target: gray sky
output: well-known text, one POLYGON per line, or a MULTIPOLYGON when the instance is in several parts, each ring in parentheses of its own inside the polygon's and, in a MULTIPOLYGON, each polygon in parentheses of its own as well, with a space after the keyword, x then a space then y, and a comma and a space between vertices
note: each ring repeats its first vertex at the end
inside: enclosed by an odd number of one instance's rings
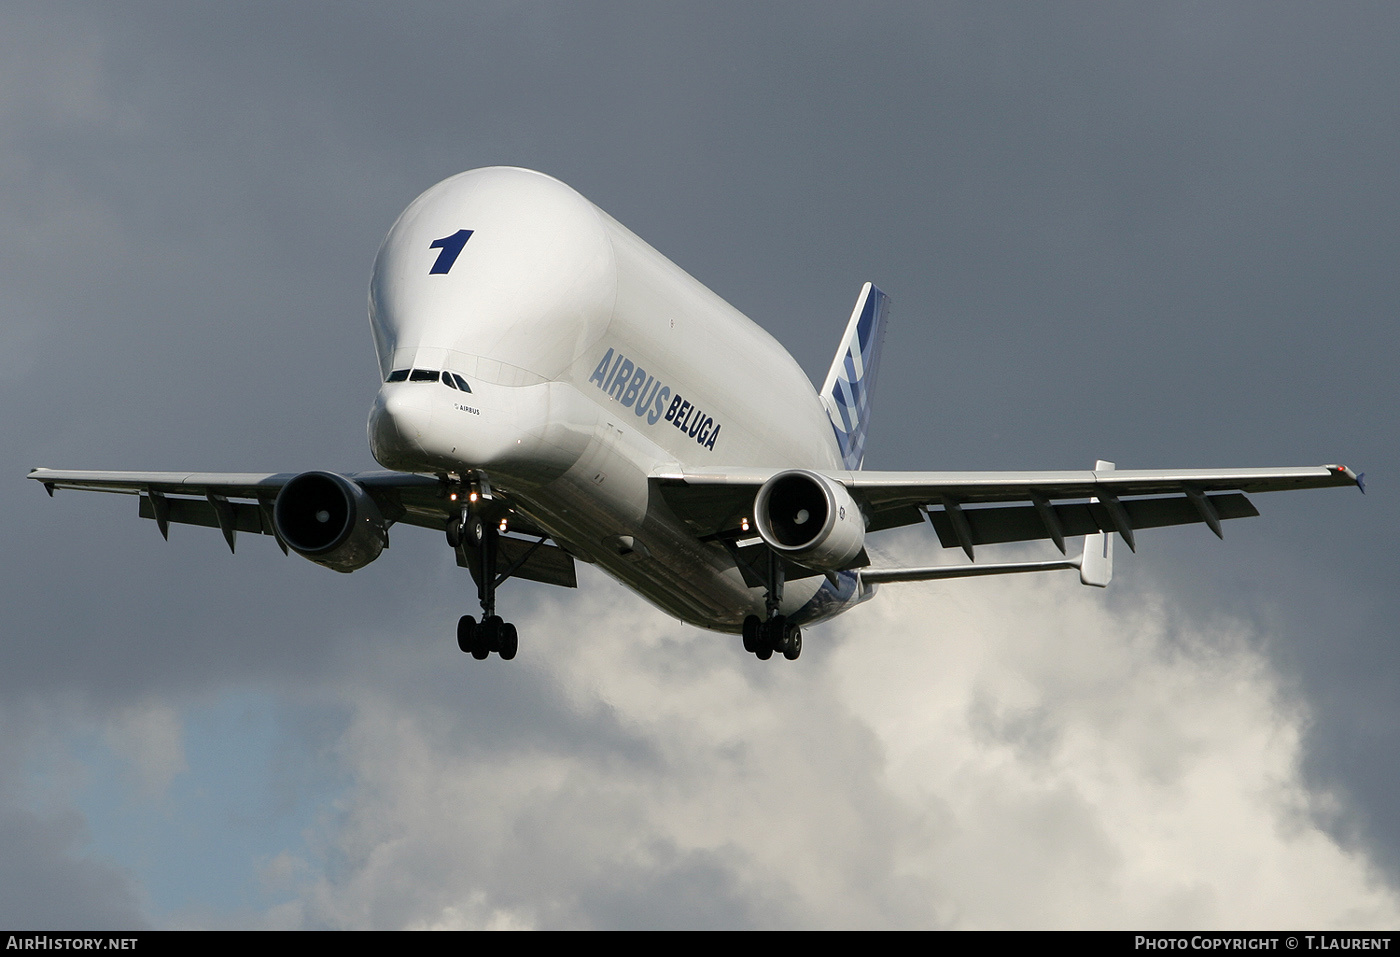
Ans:
MULTIPOLYGON (((13 4, 0 9, 0 424, 6 456, 0 739, 0 923, 41 927, 637 927, 1396 926, 1399 907, 1400 598, 1395 429, 1400 193, 1400 15, 1388 4, 790 4, 13 4), (732 642, 675 624, 588 569, 577 593, 512 582, 500 597, 523 634, 516 662, 471 662, 449 636, 474 591, 437 535, 404 528, 378 563, 341 577, 244 535, 235 557, 209 529, 175 528, 167 545, 127 498, 44 492, 21 477, 28 467, 245 470, 372 467, 363 431, 377 376, 364 307, 370 262, 393 217, 423 189, 458 171, 497 163, 535 167, 568 182, 772 332, 820 378, 862 281, 875 280, 895 301, 866 465, 875 468, 1183 467, 1348 464, 1367 473, 1371 490, 1255 496, 1261 518, 1227 525, 1224 544, 1199 527, 1143 534, 1106 594, 1066 578, 896 586, 835 624, 809 630, 800 663, 759 663, 732 642)), ((935 558, 930 534, 879 543, 911 561, 935 558)))

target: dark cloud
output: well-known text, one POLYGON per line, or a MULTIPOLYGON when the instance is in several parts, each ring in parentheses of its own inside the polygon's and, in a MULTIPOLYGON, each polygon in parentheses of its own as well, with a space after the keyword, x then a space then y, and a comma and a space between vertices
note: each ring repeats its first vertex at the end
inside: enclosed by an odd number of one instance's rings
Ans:
POLYGON ((0 911, 13 926, 72 931, 100 931, 114 928, 143 929, 149 926, 140 893, 130 875, 111 863, 87 858, 80 848, 86 843, 85 826, 77 812, 68 811, 53 815, 26 813, 7 806, 0 813, 0 844, 5 850, 0 868, 0 911))

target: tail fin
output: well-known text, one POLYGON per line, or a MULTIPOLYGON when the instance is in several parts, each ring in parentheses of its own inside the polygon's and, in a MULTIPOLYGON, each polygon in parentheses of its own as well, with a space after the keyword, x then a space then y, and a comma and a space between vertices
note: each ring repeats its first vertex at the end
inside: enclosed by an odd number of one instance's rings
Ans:
POLYGON ((889 308, 889 297, 871 283, 865 283, 821 391, 821 399, 834 428, 845 467, 853 470, 861 468, 870 418, 871 405, 889 308))

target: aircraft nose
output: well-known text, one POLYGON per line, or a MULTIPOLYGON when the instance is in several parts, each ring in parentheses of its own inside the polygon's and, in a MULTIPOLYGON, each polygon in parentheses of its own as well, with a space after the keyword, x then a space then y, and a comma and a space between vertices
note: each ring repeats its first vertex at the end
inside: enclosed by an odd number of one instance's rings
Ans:
POLYGON ((370 413, 367 432, 372 453, 377 461, 386 468, 409 470, 412 460, 422 455, 424 439, 431 425, 431 407, 422 389, 405 388, 396 383, 382 385, 370 413))

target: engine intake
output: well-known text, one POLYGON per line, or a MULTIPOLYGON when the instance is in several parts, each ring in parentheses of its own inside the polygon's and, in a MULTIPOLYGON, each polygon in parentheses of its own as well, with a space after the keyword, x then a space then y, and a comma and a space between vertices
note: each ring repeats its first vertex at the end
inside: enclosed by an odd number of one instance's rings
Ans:
POLYGON ((864 517, 857 504, 843 485, 816 473, 803 470, 790 470, 773 475, 758 491, 754 506, 755 524, 764 542, 794 562, 823 571, 834 571, 852 567, 862 552, 865 527, 864 517))
POLYGON ((294 551, 312 561, 337 571, 348 573, 364 566, 378 557, 387 543, 387 526, 373 500, 360 485, 334 473, 314 471, 300 474, 286 483, 275 501, 273 519, 278 535, 294 551))

